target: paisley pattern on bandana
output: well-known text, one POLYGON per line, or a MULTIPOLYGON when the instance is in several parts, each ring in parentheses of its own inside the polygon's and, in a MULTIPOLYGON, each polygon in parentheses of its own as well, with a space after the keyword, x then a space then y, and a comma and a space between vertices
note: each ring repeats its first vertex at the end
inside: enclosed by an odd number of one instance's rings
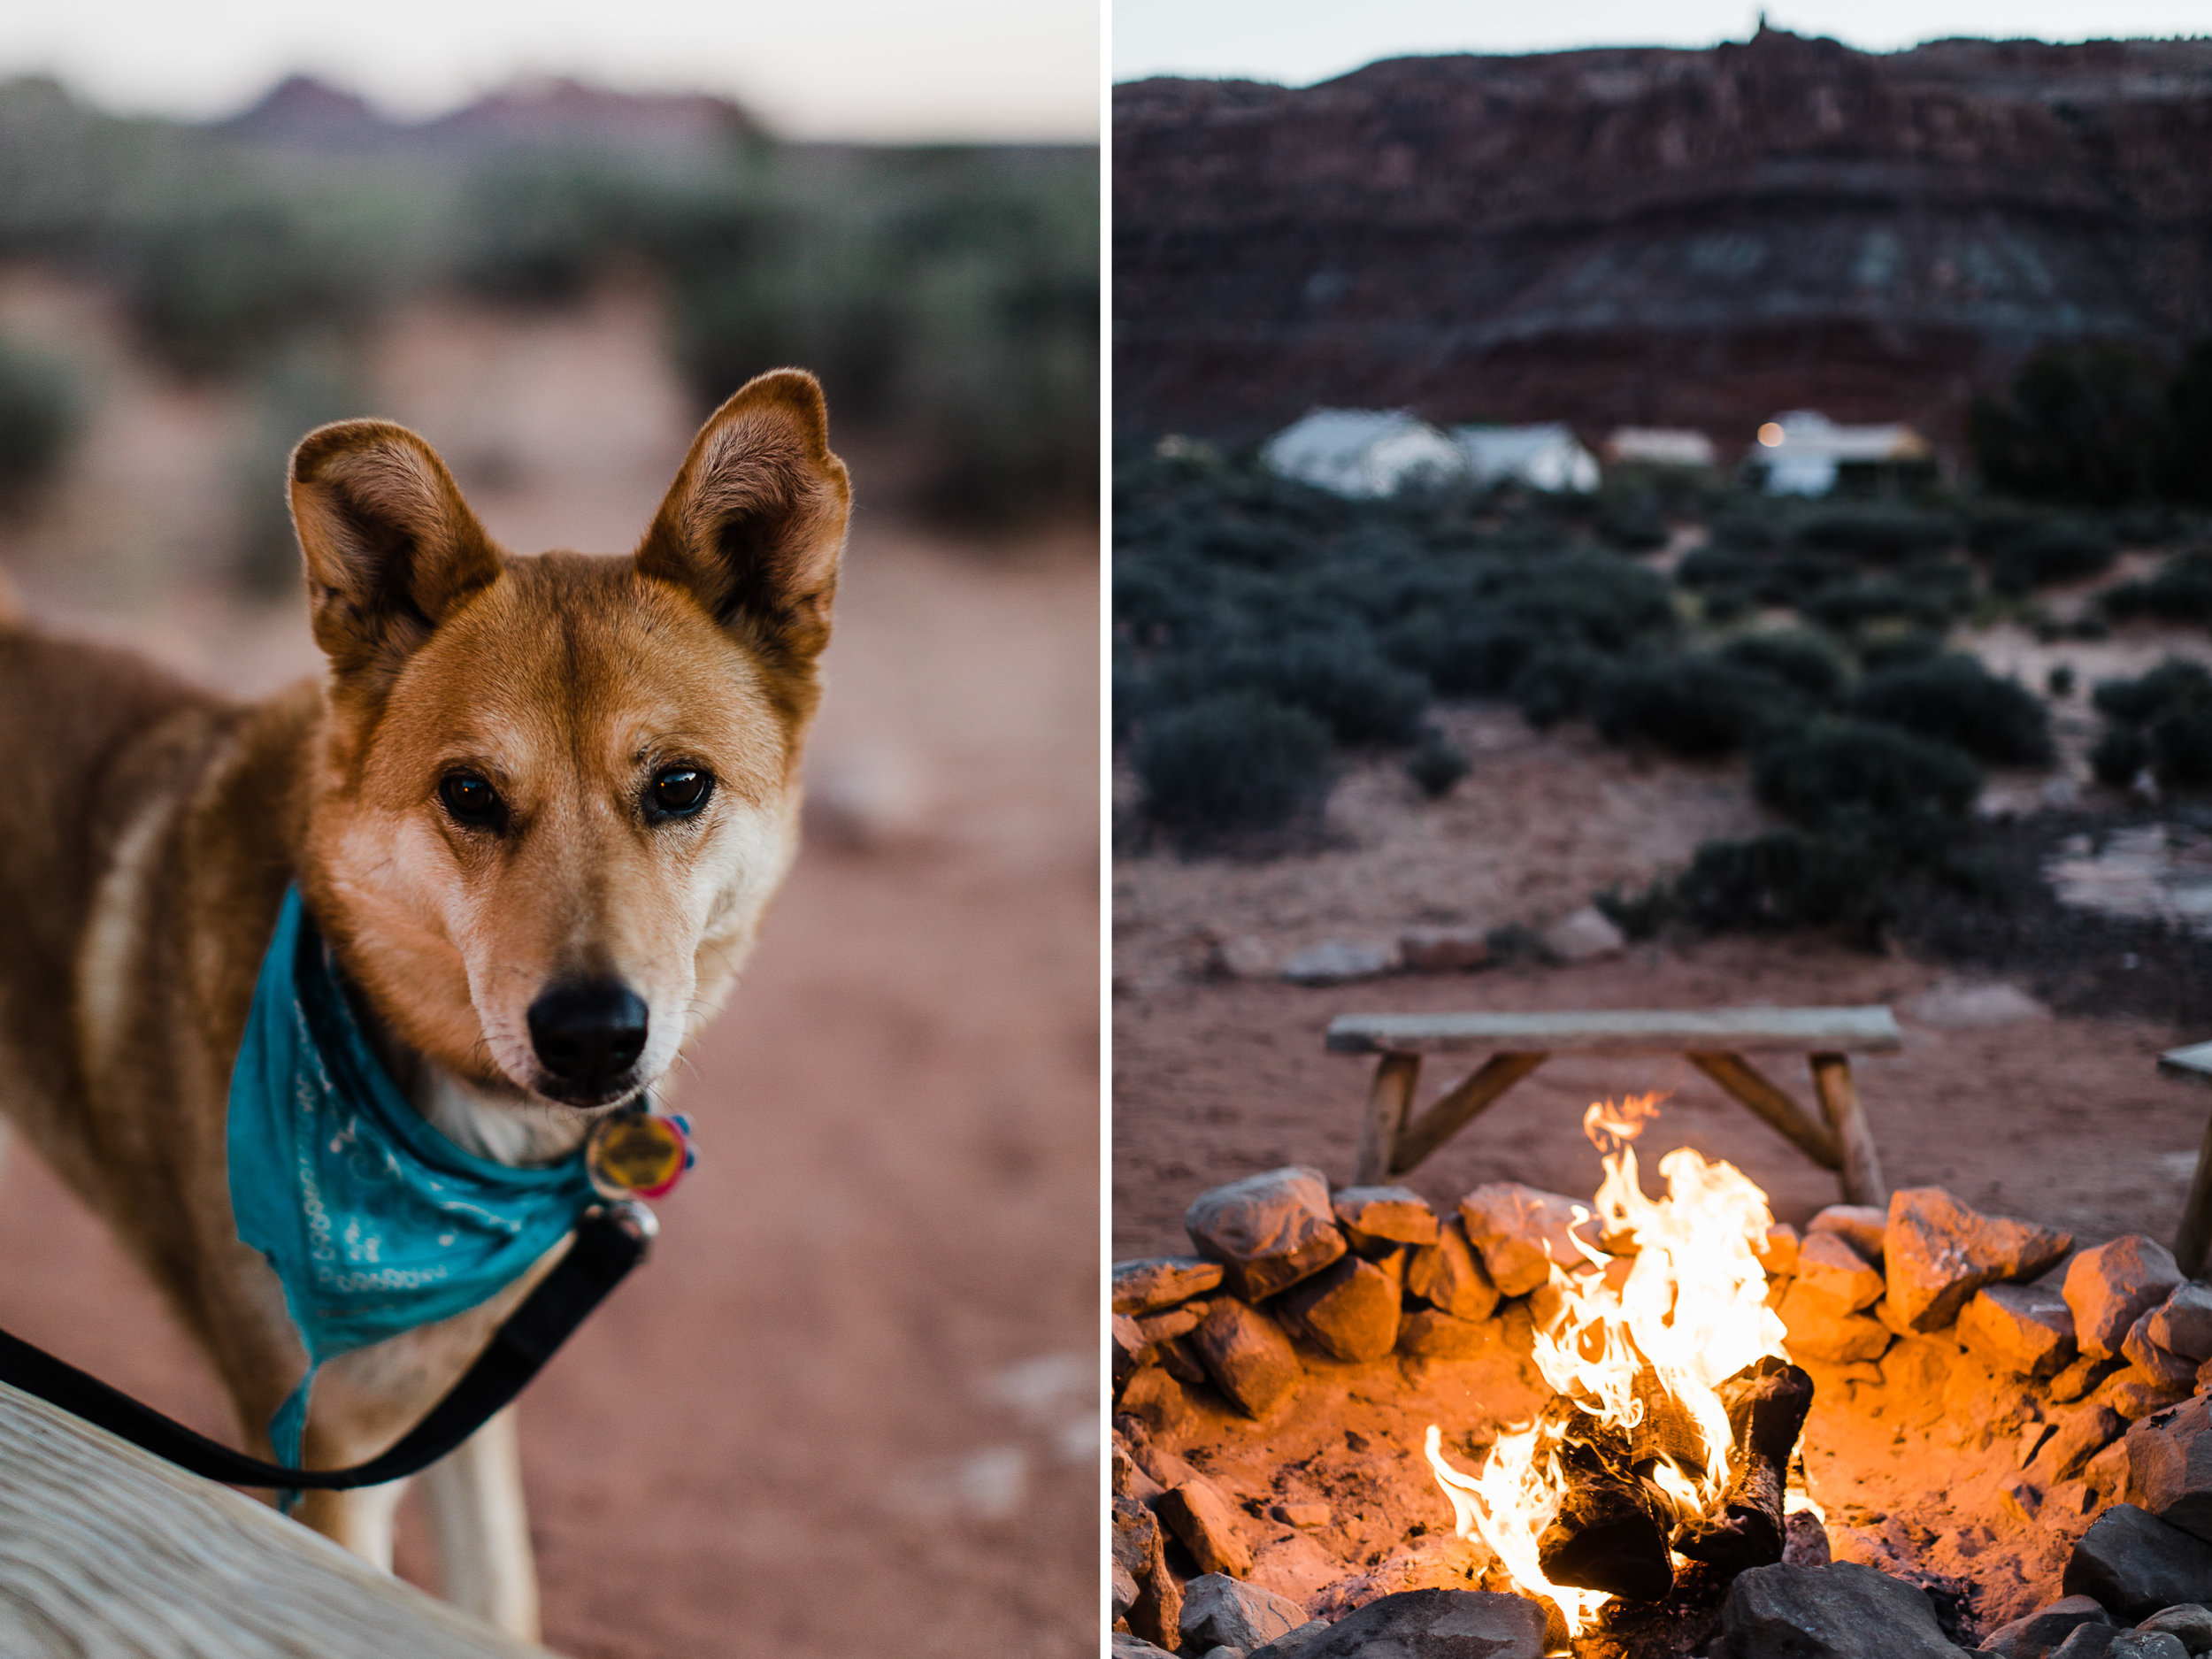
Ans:
POLYGON ((328 954, 295 887, 288 889, 258 979, 231 1083, 227 1115, 228 1180, 238 1236, 271 1261, 310 1359, 306 1374, 269 1425, 277 1461, 297 1468, 314 1371, 326 1359, 462 1312, 497 1294, 566 1234, 597 1200, 580 1151, 549 1166, 511 1167, 465 1153, 429 1124, 403 1095, 361 1033, 328 954))

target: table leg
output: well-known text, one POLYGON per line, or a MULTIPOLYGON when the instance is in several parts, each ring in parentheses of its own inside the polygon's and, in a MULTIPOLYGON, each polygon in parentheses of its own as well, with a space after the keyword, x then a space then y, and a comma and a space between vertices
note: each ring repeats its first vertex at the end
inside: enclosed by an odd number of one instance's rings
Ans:
POLYGON ((2175 1258, 2182 1271, 2192 1278, 2200 1277, 2203 1269, 2208 1244, 2212 1244, 2212 1118, 2208 1118, 2174 1246, 2175 1258))
POLYGON ((1386 1053, 1380 1057, 1371 1087, 1359 1153, 1356 1182, 1361 1186, 1386 1182, 1401 1131, 1411 1107, 1422 1063, 1417 1054, 1386 1053))
POLYGON ((1869 1126, 1866 1123, 1846 1055, 1837 1053, 1816 1053, 1810 1056, 1813 1082, 1825 1118, 1835 1136, 1841 1156, 1840 1187, 1845 1202, 1886 1208, 1888 1194, 1869 1126))

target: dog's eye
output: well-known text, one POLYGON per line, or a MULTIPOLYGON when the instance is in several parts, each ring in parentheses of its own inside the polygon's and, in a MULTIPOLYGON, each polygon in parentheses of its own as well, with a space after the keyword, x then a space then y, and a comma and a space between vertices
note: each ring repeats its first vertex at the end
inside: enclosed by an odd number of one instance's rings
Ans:
POLYGON ((687 817, 697 812, 705 803, 711 792, 713 780, 710 774, 695 767, 672 766, 655 774, 646 796, 649 816, 660 818, 687 817))
POLYGON ((443 805, 456 821, 469 827, 499 829, 505 824, 506 807, 496 791, 487 780, 472 772, 458 772, 448 774, 440 783, 439 795, 443 805))

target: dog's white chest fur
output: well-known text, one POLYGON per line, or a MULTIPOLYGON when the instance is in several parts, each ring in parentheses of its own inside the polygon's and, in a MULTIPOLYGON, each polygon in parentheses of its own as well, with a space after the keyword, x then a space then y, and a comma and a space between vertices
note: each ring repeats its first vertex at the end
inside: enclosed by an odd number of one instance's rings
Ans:
POLYGON ((466 1153, 510 1166, 523 1167, 551 1164, 572 1152, 588 1133, 589 1120, 580 1112, 491 1095, 431 1062, 418 1060, 409 1096, 424 1118, 466 1153))

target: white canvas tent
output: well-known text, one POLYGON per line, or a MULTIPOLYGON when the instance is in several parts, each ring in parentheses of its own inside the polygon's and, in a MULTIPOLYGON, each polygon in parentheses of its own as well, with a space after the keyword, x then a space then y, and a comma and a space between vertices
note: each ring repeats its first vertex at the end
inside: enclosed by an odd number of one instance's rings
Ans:
POLYGON ((1562 422, 1516 426, 1464 425, 1452 428, 1451 437, 1475 482, 1486 484, 1510 480, 1549 492, 1590 493, 1599 486, 1600 470, 1596 457, 1576 439, 1571 428, 1562 422))
POLYGON ((1925 440, 1908 424, 1840 426, 1814 410, 1785 412, 1760 427, 1756 443, 1744 458, 1745 470, 1770 495, 1824 495, 1832 492, 1845 467, 1874 469, 1932 465, 1932 453, 1925 440))
POLYGON ((1267 441, 1262 450, 1262 463, 1275 472, 1348 497, 1387 496, 1411 481, 1425 478, 1440 480, 1460 476, 1466 467, 1460 450, 1439 431, 1406 411, 1317 409, 1267 441))
POLYGON ((1608 459, 1616 464, 1707 469, 1715 464, 1715 448, 1709 436, 1699 430, 1622 426, 1611 434, 1603 445, 1608 459))

